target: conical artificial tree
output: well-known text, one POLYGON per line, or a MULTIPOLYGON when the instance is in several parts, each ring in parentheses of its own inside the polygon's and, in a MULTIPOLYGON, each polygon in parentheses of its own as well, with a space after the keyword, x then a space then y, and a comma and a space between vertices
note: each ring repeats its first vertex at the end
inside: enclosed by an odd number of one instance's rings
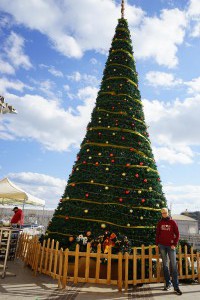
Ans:
POLYGON ((124 19, 124 1, 122 1, 122 16, 118 22, 105 67, 101 84, 86 134, 83 140, 62 198, 59 203, 47 230, 46 236, 59 240, 62 246, 69 246, 69 241, 74 237, 89 231, 96 236, 107 230, 111 232, 123 234, 136 246, 143 244, 148 245, 155 243, 155 228, 160 216, 160 209, 166 205, 166 200, 163 193, 159 175, 151 148, 151 144, 145 121, 140 92, 138 88, 138 79, 127 20, 124 19))

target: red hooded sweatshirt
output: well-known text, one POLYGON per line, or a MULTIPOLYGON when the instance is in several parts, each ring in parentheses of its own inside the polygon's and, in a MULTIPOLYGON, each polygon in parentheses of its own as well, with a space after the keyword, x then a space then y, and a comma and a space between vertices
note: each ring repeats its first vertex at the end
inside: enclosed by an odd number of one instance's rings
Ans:
POLYGON ((176 222, 169 217, 165 218, 163 218, 159 221, 157 225, 156 236, 156 245, 160 244, 166 246, 173 246, 171 245, 177 246, 179 238, 179 232, 178 227, 176 222))
POLYGON ((17 224, 22 225, 24 224, 24 220, 23 211, 20 209, 18 209, 13 216, 11 220, 11 224, 17 224))

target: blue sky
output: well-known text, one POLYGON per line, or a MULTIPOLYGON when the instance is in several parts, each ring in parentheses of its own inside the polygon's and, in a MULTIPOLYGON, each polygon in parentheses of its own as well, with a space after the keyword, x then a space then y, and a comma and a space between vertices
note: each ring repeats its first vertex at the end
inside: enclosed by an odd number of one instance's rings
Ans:
MULTIPOLYGON (((48 0, 0 0, 0 93, 19 113, 0 115, 0 178, 9 177, 13 182, 34 195, 45 200, 48 208, 55 208, 63 192, 89 121, 99 87, 108 53, 120 13, 120 1, 108 0, 48 0)), ((174 214, 186 210, 192 211, 200 209, 200 117, 200 62, 199 58, 200 36, 200 0, 150 0, 130 0, 126 2, 125 16, 128 21, 132 37, 137 70, 139 74, 139 85, 153 149, 165 193, 174 214)))

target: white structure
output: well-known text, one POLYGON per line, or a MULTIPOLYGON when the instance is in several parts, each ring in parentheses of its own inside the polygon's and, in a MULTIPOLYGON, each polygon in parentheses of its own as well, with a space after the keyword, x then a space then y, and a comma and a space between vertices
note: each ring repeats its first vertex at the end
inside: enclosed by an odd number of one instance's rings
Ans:
POLYGON ((195 248, 200 249, 200 235, 198 231, 198 221, 190 217, 183 215, 172 215, 172 219, 175 220, 178 226, 180 234, 180 238, 183 240, 186 240, 195 247, 195 248))
POLYGON ((0 204, 4 205, 5 204, 9 204, 7 205, 13 204, 15 205, 20 204, 23 206, 26 204, 37 206, 41 206, 44 207, 45 205, 45 201, 36 197, 31 195, 20 188, 13 183, 7 178, 3 178, 5 179, 0 180, 0 204))
POLYGON ((17 112, 12 106, 7 103, 5 103, 4 98, 3 96, 0 96, 0 114, 4 114, 9 113, 16 114, 17 112))

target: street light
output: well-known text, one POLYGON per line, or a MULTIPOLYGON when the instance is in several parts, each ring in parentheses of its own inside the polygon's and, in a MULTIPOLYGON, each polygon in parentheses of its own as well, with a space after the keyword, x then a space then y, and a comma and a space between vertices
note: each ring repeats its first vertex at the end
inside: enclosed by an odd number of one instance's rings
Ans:
POLYGON ((10 105, 3 100, 5 100, 3 96, 0 96, 0 114, 4 114, 8 113, 17 114, 17 113, 16 109, 11 106, 13 105, 10 105))

